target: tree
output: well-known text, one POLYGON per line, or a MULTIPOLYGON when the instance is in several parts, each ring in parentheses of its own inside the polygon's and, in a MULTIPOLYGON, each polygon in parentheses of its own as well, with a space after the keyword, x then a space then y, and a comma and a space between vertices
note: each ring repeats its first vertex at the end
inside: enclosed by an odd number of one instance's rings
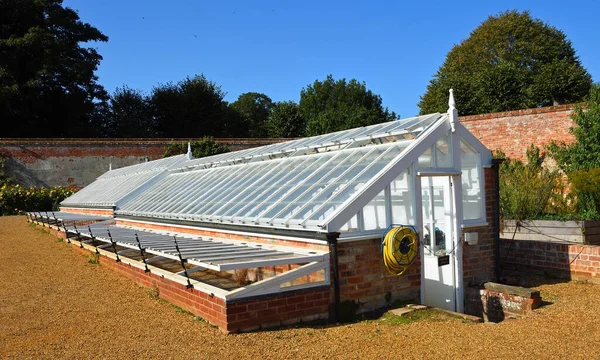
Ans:
POLYGON ((448 90, 453 87, 458 110, 464 115, 512 110, 576 102, 581 100, 588 92, 592 82, 589 74, 582 66, 570 42, 563 32, 537 19, 533 19, 527 11, 520 13, 515 10, 502 13, 497 16, 491 16, 473 31, 468 38, 452 48, 443 64, 434 75, 418 105, 422 114, 437 112, 445 112, 447 108, 448 90))
POLYGON ((596 83, 591 88, 589 94, 586 98, 584 103, 576 106, 573 113, 572 118, 576 126, 569 129, 570 133, 575 136, 575 142, 568 146, 564 143, 558 143, 554 142, 547 147, 551 155, 556 161, 559 168, 567 173, 577 170, 590 170, 596 168, 600 168, 600 83, 596 83))
POLYGON ((267 137, 266 123, 272 108, 273 104, 272 100, 265 94, 253 92, 249 92, 240 95, 236 101, 230 104, 230 108, 238 115, 241 122, 240 124, 246 131, 249 137, 257 138, 260 137, 267 137))
POLYGON ((105 90, 97 83, 98 77, 94 74, 102 58, 95 49, 80 45, 92 41, 107 41, 108 37, 89 24, 82 22, 74 10, 62 6, 62 0, 38 0, 34 1, 12 0, 2 0, 0 4, 0 118, 11 125, 3 127, 1 136, 14 137, 35 137, 96 136, 101 129, 108 96, 105 90))
POLYGON ((225 94, 218 85, 206 79, 204 75, 198 75, 191 78, 189 77, 177 83, 160 84, 153 88, 150 100, 158 131, 160 136, 173 137, 226 136, 228 130, 235 127, 228 122, 234 118, 228 115, 227 103, 223 101, 225 94))
POLYGON ((306 130, 306 120, 301 113, 299 105, 292 101, 276 102, 273 106, 266 125, 269 137, 274 138, 280 138, 301 137, 305 136, 306 130))
POLYGON ((110 99, 110 126, 108 135, 112 137, 154 137, 157 131, 156 126, 152 112, 149 97, 138 91, 125 86, 122 88, 117 88, 115 92, 110 99))
POLYGON ((383 107, 381 97, 366 89, 366 84, 353 79, 347 82, 345 78, 337 81, 333 79, 332 75, 328 75, 324 81, 317 80, 312 84, 301 90, 300 109, 307 122, 307 135, 311 136, 389 121, 396 119, 396 114, 383 107))
MULTIPOLYGON (((215 142, 212 137, 205 137, 201 140, 192 142, 190 144, 192 152, 192 155, 196 158, 204 157, 229 152, 229 148, 225 145, 220 143, 215 142)), ((180 154, 184 154, 187 153, 187 143, 183 142, 174 142, 169 145, 163 157, 168 157, 180 154)))

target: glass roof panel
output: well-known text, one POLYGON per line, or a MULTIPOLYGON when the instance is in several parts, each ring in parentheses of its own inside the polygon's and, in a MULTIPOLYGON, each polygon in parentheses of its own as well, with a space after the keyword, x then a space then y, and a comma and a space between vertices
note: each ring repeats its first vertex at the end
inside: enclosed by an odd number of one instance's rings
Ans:
MULTIPOLYGON (((182 167, 193 167, 202 168, 218 166, 226 166, 231 165, 232 161, 243 163, 247 163, 251 162, 255 159, 261 159, 271 157, 282 157, 289 156, 296 150, 309 148, 316 149, 331 145, 332 143, 349 144, 353 142, 358 138, 365 137, 380 138, 382 143, 389 142, 385 139, 392 133, 411 133, 410 138, 415 138, 429 125, 442 117, 441 114, 436 113, 411 118, 372 125, 364 127, 340 131, 332 133, 294 140, 278 144, 272 144, 260 147, 249 149, 208 157, 187 161, 182 167)), ((302 152, 294 156, 303 156, 302 152)), ((175 170, 176 166, 171 168, 175 170)))

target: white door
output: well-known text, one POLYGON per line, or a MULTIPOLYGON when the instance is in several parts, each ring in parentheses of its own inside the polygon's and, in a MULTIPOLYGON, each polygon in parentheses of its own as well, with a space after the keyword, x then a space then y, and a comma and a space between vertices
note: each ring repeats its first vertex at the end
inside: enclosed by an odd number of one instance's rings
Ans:
POLYGON ((446 176, 421 177, 422 193, 423 225, 422 233, 423 251, 423 263, 424 281, 423 288, 425 305, 453 311, 457 311, 456 304, 455 258, 456 250, 453 227, 453 204, 450 177, 446 176))

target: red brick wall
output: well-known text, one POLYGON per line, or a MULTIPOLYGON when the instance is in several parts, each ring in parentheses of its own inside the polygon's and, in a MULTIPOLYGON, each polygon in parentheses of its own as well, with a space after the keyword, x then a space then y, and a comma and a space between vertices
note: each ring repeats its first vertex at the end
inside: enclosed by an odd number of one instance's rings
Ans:
POLYGON ((258 330, 260 328, 269 328, 293 324, 301 322, 309 322, 321 319, 327 319, 329 314, 330 294, 329 288, 320 288, 295 291, 281 295, 274 295, 264 296, 254 299, 238 301, 232 301, 227 303, 227 331, 229 332, 258 330))
POLYGON ((77 214, 94 215, 114 216, 113 215, 113 210, 111 209, 104 209, 82 208, 76 208, 64 207, 60 207, 60 211, 65 212, 77 214))
POLYGON ((500 149, 509 157, 515 159, 525 159, 525 151, 532 143, 540 147, 554 141, 570 143, 575 139, 568 131, 574 124, 571 118, 574 106, 573 104, 504 112, 460 117, 459 121, 470 131, 489 149, 493 151, 500 149))
POLYGON ((359 305, 358 312, 363 312, 377 309, 387 305, 386 298, 387 293, 391 294, 390 303, 399 300, 412 300, 419 301, 420 287, 420 258, 416 259, 412 266, 402 276, 394 276, 388 273, 383 264, 383 260, 380 248, 380 237, 375 239, 345 242, 341 241, 338 244, 338 265, 340 284, 340 302, 352 301, 359 305))
POLYGON ((504 269, 515 269, 527 271, 531 271, 543 274, 567 279, 588 281, 600 283, 600 246, 592 245, 585 245, 563 244, 533 241, 501 239, 501 263, 504 269))
POLYGON ((478 232, 478 243, 475 245, 469 245, 463 242, 463 266, 464 282, 465 286, 479 284, 485 281, 493 281, 495 278, 495 239, 494 228, 498 207, 498 199, 496 198, 495 179, 495 175, 496 169, 490 168, 484 169, 486 201, 486 214, 488 226, 479 228, 465 229, 464 232, 478 232))

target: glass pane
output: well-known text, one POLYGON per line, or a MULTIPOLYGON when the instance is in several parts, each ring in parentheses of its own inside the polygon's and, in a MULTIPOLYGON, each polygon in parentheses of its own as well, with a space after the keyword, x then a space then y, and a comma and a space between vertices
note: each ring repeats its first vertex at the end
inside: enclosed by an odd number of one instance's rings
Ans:
POLYGON ((460 149, 461 147, 461 162, 462 184, 463 218, 465 220, 482 219, 482 186, 480 177, 481 171, 481 165, 479 153, 474 149, 465 141, 461 137, 460 149))
POLYGON ((432 168, 432 152, 431 148, 429 148, 418 158, 418 162, 419 168, 432 168))
POLYGON ((289 181, 283 184, 262 203, 256 205, 247 213, 243 216, 252 217, 265 217, 260 214, 271 206, 278 203, 276 207, 280 210, 284 207, 279 203, 283 197, 285 197, 289 191, 292 191, 296 186, 304 181, 313 173, 326 162, 331 159, 333 155, 330 154, 326 155, 320 156, 307 166, 295 168, 297 172, 296 176, 289 181))
POLYGON ((355 215, 343 226, 337 231, 342 232, 357 232, 359 231, 358 226, 358 217, 359 216, 355 215))
POLYGON ((275 216, 279 218, 285 218, 296 212, 312 198, 325 189, 330 184, 334 182, 338 183, 336 179, 345 172, 349 170, 353 166, 365 155, 363 150, 349 155, 339 162, 333 162, 322 168, 312 177, 305 183, 292 192, 281 201, 286 204, 286 208, 284 213, 278 215, 279 211, 277 213, 273 210, 264 215, 265 218, 271 218, 275 216))
POLYGON ((310 220, 323 220, 339 207, 343 203, 352 197, 352 195, 364 187, 365 183, 372 178, 388 164, 392 160, 401 153, 404 148, 396 144, 394 148, 383 156, 377 161, 373 163, 374 159, 369 160, 371 164, 365 171, 351 179, 346 178, 340 180, 340 186, 334 187, 314 200, 311 207, 295 217, 298 219, 306 218, 310 216, 310 220), (326 206, 320 207, 326 201, 326 206), (317 211, 313 214, 310 214, 314 211, 317 211))
POLYGON ((450 135, 448 131, 442 138, 437 140, 435 148, 436 150, 436 163, 437 167, 442 168, 448 168, 452 167, 452 157, 450 141, 450 135))
POLYGON ((445 236, 447 229, 447 223, 448 217, 446 213, 445 200, 447 194, 445 194, 446 189, 449 189, 447 177, 421 177, 422 191, 423 219, 423 241, 427 254, 436 256, 445 255, 447 249, 445 236))
POLYGON ((364 230, 384 229, 387 227, 386 214, 386 204, 384 191, 382 191, 372 200, 363 208, 363 216, 364 230))
POLYGON ((411 178, 408 169, 402 173, 390 184, 390 188, 392 212, 392 224, 411 225, 415 225, 415 211, 413 205, 413 197, 412 190, 410 186, 411 182, 411 178))

